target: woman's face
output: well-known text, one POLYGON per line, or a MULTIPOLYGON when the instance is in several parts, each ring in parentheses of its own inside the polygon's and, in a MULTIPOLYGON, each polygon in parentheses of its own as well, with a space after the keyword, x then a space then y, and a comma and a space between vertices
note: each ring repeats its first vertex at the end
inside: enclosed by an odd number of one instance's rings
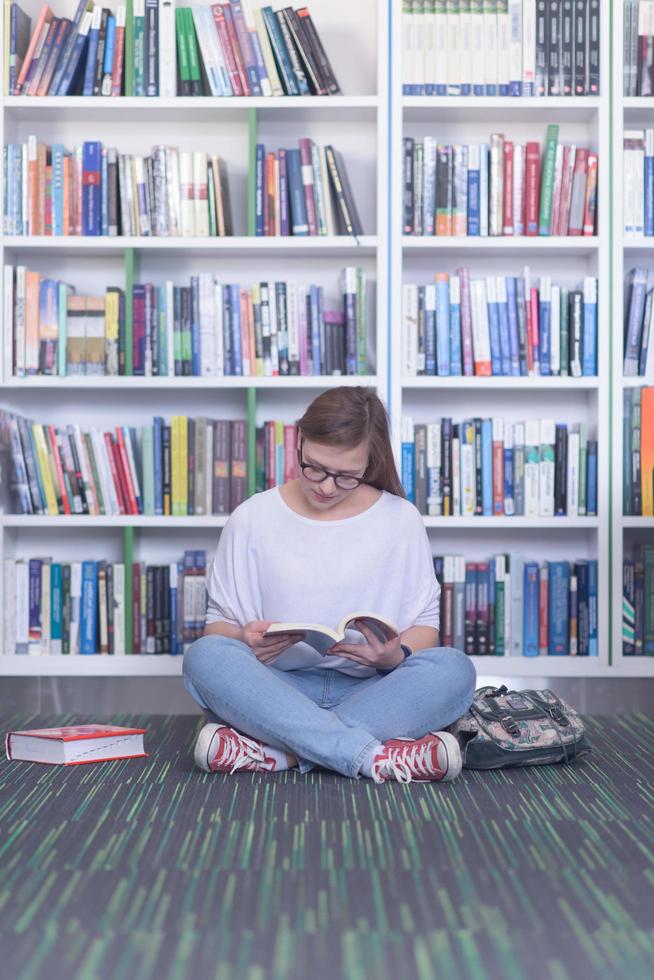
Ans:
MULTIPOLYGON (((301 452, 301 459, 304 464, 310 464, 313 468, 326 470, 344 477, 363 477, 368 461, 368 445, 366 440, 356 447, 348 449, 319 443, 300 437, 299 444, 301 452)), ((333 476, 328 475, 320 482, 309 480, 300 469, 299 483, 303 494, 308 503, 315 509, 321 511, 329 510, 353 494, 357 494, 358 486, 349 490, 337 486, 333 476)))

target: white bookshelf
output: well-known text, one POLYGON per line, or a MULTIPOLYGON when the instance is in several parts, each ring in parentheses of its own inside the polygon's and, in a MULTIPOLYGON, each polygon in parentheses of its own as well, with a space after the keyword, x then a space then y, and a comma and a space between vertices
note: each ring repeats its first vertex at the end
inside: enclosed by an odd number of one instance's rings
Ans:
POLYGON ((613 186, 621 190, 613 196, 613 236, 616 246, 613 252, 613 308, 612 365, 613 426, 612 433, 613 457, 613 488, 611 514, 612 574, 611 592, 613 665, 620 676, 654 676, 654 658, 645 656, 622 656, 622 610, 623 560, 631 556, 632 547, 645 541, 654 542, 654 518, 638 516, 631 517, 623 515, 623 391, 654 383, 642 377, 624 377, 623 325, 625 321, 627 296, 626 280, 630 270, 636 266, 643 266, 649 269, 650 285, 654 274, 654 237, 624 235, 623 206, 623 135, 625 129, 651 128, 654 124, 654 97, 623 97, 623 13, 621 4, 614 4, 612 13, 613 49, 613 186))
MULTIPOLYGON (((604 0, 602 17, 602 95, 595 98, 447 98, 402 96, 400 68, 401 0, 312 0, 311 9, 345 94, 341 97, 264 99, 177 98, 171 99, 2 98, 0 132, 3 142, 24 140, 32 131, 43 141, 75 142, 95 137, 129 152, 142 152, 161 140, 222 153, 228 163, 236 236, 228 239, 100 239, 4 238, 1 263, 20 263, 64 277, 82 274, 89 290, 124 281, 124 248, 135 248, 140 277, 185 279, 192 272, 219 269, 245 283, 260 276, 287 278, 290 263, 298 281, 332 283, 344 264, 362 264, 375 284, 375 374, 365 378, 219 378, 15 379, 2 367, 2 407, 63 423, 80 412, 94 424, 114 423, 117 407, 125 424, 142 424, 154 414, 210 414, 214 417, 245 417, 248 388, 256 390, 256 418, 295 418, 315 392, 335 384, 372 384, 388 402, 398 461, 403 410, 426 422, 443 415, 500 414, 510 419, 542 417, 588 422, 599 439, 597 518, 531 520, 523 518, 425 519, 434 553, 464 553, 475 561, 511 549, 536 558, 597 558, 599 562, 599 658, 496 658, 473 658, 480 678, 630 676, 650 665, 623 663, 615 633, 622 575, 616 579, 616 479, 612 485, 609 453, 613 404, 613 460, 621 440, 616 396, 623 388, 610 363, 616 356, 617 331, 610 349, 611 313, 616 321, 622 250, 611 233, 609 209, 620 181, 619 125, 614 127, 613 172, 609 173, 611 98, 620 113, 649 111, 649 100, 624 100, 611 93, 609 68, 610 4, 604 0), (575 284, 589 273, 599 277, 599 378, 403 378, 399 369, 402 281, 425 282, 437 271, 453 271, 460 263, 489 274, 516 274, 528 263, 534 274, 551 274, 575 284), (433 239, 401 236, 401 148, 403 133, 436 135, 442 140, 474 142, 501 130, 514 139, 543 139, 549 122, 559 123, 561 140, 595 146, 600 154, 598 198, 599 234, 593 238, 433 239), (248 119, 256 109, 258 136, 271 150, 307 135, 343 150, 366 233, 361 238, 247 238, 248 119), (613 667, 609 667, 609 601, 613 611, 613 667), (609 565, 610 530, 614 540, 612 569, 609 565)), ((63 559, 83 556, 121 560, 124 528, 135 527, 135 552, 148 561, 171 560, 188 547, 212 549, 225 518, 34 518, 5 514, 0 519, 0 558, 46 554, 63 559)), ((132 657, 34 657, 0 657, 0 674, 178 675, 181 658, 142 656, 132 657)), ((56 14, 70 14, 75 0, 57 0, 56 14)), ((41 0, 26 0, 24 5, 34 17, 41 0)), ((624 526, 637 532, 644 526, 619 521, 620 542, 624 526)), ((614 34, 613 50, 616 60, 622 48, 614 34)))
MULTIPOLYGON (((531 418, 586 422, 598 437, 598 517, 538 519, 507 517, 467 518, 425 518, 434 554, 464 553, 469 560, 483 560, 496 553, 516 551, 530 559, 597 558, 599 563, 599 657, 546 658, 503 657, 495 675, 492 656, 473 658, 480 676, 600 676, 609 669, 609 428, 610 406, 609 350, 610 320, 609 297, 610 244, 609 209, 610 88, 608 68, 603 69, 601 97, 584 98, 423 97, 403 95, 400 57, 401 3, 393 3, 393 47, 391 147, 394 170, 391 227, 392 306, 391 365, 401 365, 402 283, 428 283, 438 271, 452 273, 461 265, 469 266, 471 275, 517 275, 528 264, 534 277, 551 274, 553 281, 573 286, 586 274, 599 277, 598 378, 537 378, 402 377, 400 371, 392 370, 389 386, 396 451, 400 452, 402 415, 406 413, 422 424, 448 415, 455 421, 473 416, 503 416, 509 421, 531 418), (522 142, 535 139, 543 146, 548 123, 558 123, 560 141, 597 148, 600 155, 598 195, 598 235, 590 237, 508 237, 478 238, 402 236, 402 136, 418 138, 428 134, 443 143, 488 142, 491 132, 504 132, 507 138, 522 142)), ((602 30, 602 66, 608 66, 609 5, 604 3, 602 30)))

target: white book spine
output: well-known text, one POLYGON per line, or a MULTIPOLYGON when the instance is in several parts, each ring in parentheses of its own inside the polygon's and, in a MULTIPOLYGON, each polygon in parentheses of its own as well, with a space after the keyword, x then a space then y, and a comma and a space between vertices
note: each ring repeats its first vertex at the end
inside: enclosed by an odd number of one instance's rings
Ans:
POLYGON ((521 95, 521 86, 523 75, 522 63, 523 59, 523 27, 522 0, 508 0, 509 14, 509 82, 511 95, 521 95))
POLYGON ((472 92, 473 72, 472 45, 472 17, 469 5, 466 5, 465 11, 461 11, 459 15, 460 25, 460 80, 462 91, 472 92))
POLYGON ((511 77, 511 38, 510 19, 508 9, 508 0, 504 0, 501 11, 497 12, 497 62, 499 94, 504 91, 508 96, 511 77))
POLYGON ((540 464, 540 433, 538 421, 531 420, 526 422, 525 427, 524 502, 525 517, 538 517, 540 512, 539 508, 540 464))
POLYGON ((487 237, 489 233, 488 219, 489 215, 489 149, 487 144, 483 143, 479 145, 480 160, 479 173, 480 171, 479 184, 479 206, 480 210, 479 219, 480 237, 487 237))
POLYGON ((461 39, 459 9, 447 13, 447 94, 455 96, 461 94, 461 39))
POLYGON ((567 509, 567 517, 578 517, 579 473, 579 449, 580 439, 578 427, 573 425, 568 438, 566 495, 567 509))
MULTIPOLYGON (((261 46, 265 67, 270 80, 271 89, 270 93, 273 97, 283 96, 284 92, 279 77, 267 30, 264 23, 263 16, 260 9, 256 7, 253 12, 255 26, 261 46)), ((263 89, 265 88, 262 80, 262 90, 264 95, 270 94, 263 89)))
POLYGON ((471 38, 472 60, 472 72, 473 94, 480 95, 484 95, 485 71, 485 45, 484 16, 481 10, 481 4, 478 4, 477 10, 471 13, 471 38))
POLYGON ((4 350, 3 371, 4 379, 8 379, 11 377, 13 368, 12 361, 12 353, 14 346, 14 268, 10 265, 5 265, 4 270, 4 300, 3 313, 4 335, 4 350))
POLYGON ((560 325, 560 306, 561 300, 560 293, 561 291, 559 286, 551 286, 551 315, 550 322, 551 326, 550 337, 550 359, 551 373, 554 375, 559 375, 561 366, 560 325))
POLYGON ((195 237, 195 220, 196 216, 194 198, 193 165, 193 154, 189 151, 179 151, 179 160, 180 191, 181 203, 181 236, 186 237, 195 237))
POLYGON ((441 431, 441 422, 427 424, 426 455, 427 477, 427 513, 431 516, 440 516, 442 512, 442 484, 440 476, 442 472, 441 431))
POLYGON ((635 204, 634 205, 634 233, 638 236, 644 235, 644 162, 645 154, 644 135, 642 132, 640 138, 634 149, 633 154, 633 192, 635 204))
POLYGON ((3 655, 15 655, 17 648, 17 627, 18 607, 17 584, 17 573, 16 562, 12 559, 5 559, 3 570, 3 590, 4 612, 3 635, 3 655))
POLYGON ((181 205, 180 185, 179 152, 177 147, 166 147, 166 182, 169 235, 174 237, 181 235, 180 205, 181 205))
POLYGON ((436 76, 436 72, 439 65, 436 49, 436 22, 435 5, 433 1, 425 11, 423 18, 424 25, 423 29, 424 35, 424 81, 426 94, 434 94, 434 87, 436 76))
POLYGON ((472 308, 473 357, 475 363, 491 363, 490 333, 488 315, 488 301, 485 279, 471 281, 472 308))
POLYGON ((120 511, 118 504, 117 497, 106 454, 106 447, 103 439, 95 428, 91 428, 90 433, 91 440, 93 447, 93 452, 96 459, 96 463, 102 496, 105 506, 105 510, 108 515, 118 515, 120 511))
POLYGON ((125 564, 116 562, 113 566, 113 624, 114 628, 113 637, 113 653, 118 656, 125 655, 125 564))
POLYGON ((199 314, 200 324, 200 343, 201 351, 200 366, 201 376, 210 377, 214 375, 215 365, 215 352, 214 348, 216 333, 214 317, 213 273, 200 273, 199 280, 200 308, 199 314))
POLYGON ((486 86, 497 86, 498 78, 498 35, 497 16, 494 8, 490 11, 484 11, 483 15, 484 35, 484 78, 486 86))
POLYGON ((26 561, 18 560, 16 564, 16 635, 15 652, 20 655, 28 653, 29 645, 29 567, 26 561))
POLYGON ((535 76, 536 42, 536 0, 523 0, 522 5, 522 88, 521 95, 530 96, 534 94, 535 76))
POLYGON ((288 337, 288 346, 289 362, 297 364, 299 374, 300 350, 299 315, 298 314, 298 285, 296 281, 287 281, 286 285, 287 307, 288 337))
POLYGON ((417 372, 418 322, 418 286, 414 284, 404 284, 403 289, 403 348, 402 371, 404 377, 414 377, 417 372))
POLYGON ((80 646, 79 642, 80 632, 81 599, 82 589, 82 563, 74 560, 71 564, 71 579, 70 590, 71 606, 70 629, 70 655, 78 655, 80 651, 80 646))
POLYGON ((500 134, 493 134, 491 138, 490 151, 490 198, 489 235, 494 236, 501 236, 503 232, 504 169, 504 137, 500 134))
POLYGON ((208 186, 207 155, 205 151, 194 151, 192 155, 193 159, 193 191, 195 207, 195 236, 209 237, 208 186))
POLYGON ((555 452, 555 421, 543 418, 540 422, 540 452, 539 475, 539 509, 541 517, 550 517, 554 515, 555 452))
POLYGON ((424 89, 426 76, 425 55, 425 31, 424 14, 421 9, 421 13, 413 13, 414 27, 413 41, 414 61, 414 85, 420 86, 422 92, 424 89))
POLYGON ((461 515, 465 517, 474 516, 476 499, 475 474, 475 459, 474 430, 470 422, 461 426, 461 442, 460 447, 461 469, 461 515))
POLYGON ((18 265, 16 271, 16 318, 15 341, 15 373, 18 378, 26 375, 26 342, 25 319, 26 284, 26 266, 18 265))
POLYGON ((452 443, 452 515, 458 517, 461 513, 461 454, 460 450, 461 444, 460 437, 453 434, 452 443))
POLYGON ((177 74, 176 51, 175 10, 175 0, 159 0, 159 95, 163 97, 176 97, 176 88, 177 74))

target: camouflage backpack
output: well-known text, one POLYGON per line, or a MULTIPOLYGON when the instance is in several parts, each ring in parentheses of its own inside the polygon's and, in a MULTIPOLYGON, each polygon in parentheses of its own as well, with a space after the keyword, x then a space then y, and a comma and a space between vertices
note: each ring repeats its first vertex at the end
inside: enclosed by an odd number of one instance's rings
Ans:
POLYGON ((584 726, 577 712, 548 689, 540 690, 509 691, 506 686, 498 688, 488 686, 477 689, 471 706, 467 713, 446 729, 458 738, 461 749, 464 768, 486 769, 524 765, 536 765, 563 762, 569 763, 592 751, 586 739, 584 726))

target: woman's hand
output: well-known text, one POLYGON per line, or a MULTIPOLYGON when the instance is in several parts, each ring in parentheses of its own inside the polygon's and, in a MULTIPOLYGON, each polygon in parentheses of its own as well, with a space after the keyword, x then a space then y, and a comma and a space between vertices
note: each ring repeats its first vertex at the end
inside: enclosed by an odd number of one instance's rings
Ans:
POLYGON ((257 658, 263 663, 267 663, 275 658, 291 646, 304 639, 304 633, 280 633, 273 636, 265 637, 264 634, 274 621, 251 621, 241 628, 239 639, 250 647, 257 658))
POLYGON ((354 662, 377 669, 391 669, 399 665, 404 659, 400 637, 396 636, 386 641, 380 640, 374 632, 363 622, 357 621, 354 626, 363 634, 366 642, 353 644, 345 642, 339 642, 327 650, 327 654, 341 656, 354 662))

